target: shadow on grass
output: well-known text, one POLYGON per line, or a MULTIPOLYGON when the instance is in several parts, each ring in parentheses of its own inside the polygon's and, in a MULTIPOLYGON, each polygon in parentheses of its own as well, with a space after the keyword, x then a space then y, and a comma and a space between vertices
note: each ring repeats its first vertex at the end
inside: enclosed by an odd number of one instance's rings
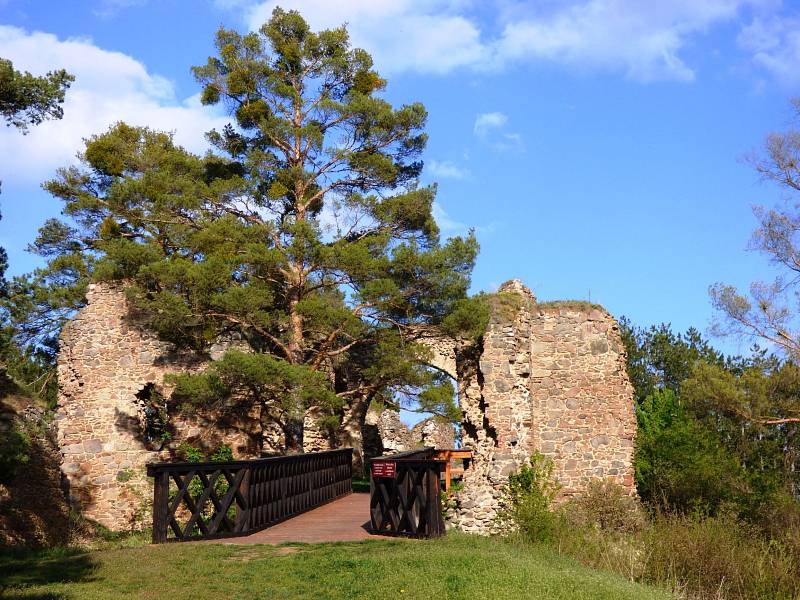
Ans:
POLYGON ((63 594, 53 593, 45 592, 47 593, 41 593, 27 594, 22 592, 23 595, 13 596, 22 600, 70 600, 69 596, 63 594))
MULTIPOLYGON (((0 580, 0 597, 5 589, 12 588, 22 591, 27 587, 39 586, 57 583, 76 583, 93 581, 96 563, 88 552, 74 549, 42 550, 32 550, 13 549, 9 550, 0 550, 0 562, 2 566, 0 580)), ((19 597, 46 600, 65 597, 62 595, 51 593, 40 593, 26 594, 22 593, 19 597)))

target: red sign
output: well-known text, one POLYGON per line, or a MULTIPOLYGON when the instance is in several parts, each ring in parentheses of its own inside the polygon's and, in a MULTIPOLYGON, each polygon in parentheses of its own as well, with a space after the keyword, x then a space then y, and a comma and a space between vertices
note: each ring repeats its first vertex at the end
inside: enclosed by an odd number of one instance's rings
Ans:
POLYGON ((390 478, 396 478, 396 463, 393 461, 372 461, 371 466, 371 471, 372 477, 377 478, 381 477, 390 478))

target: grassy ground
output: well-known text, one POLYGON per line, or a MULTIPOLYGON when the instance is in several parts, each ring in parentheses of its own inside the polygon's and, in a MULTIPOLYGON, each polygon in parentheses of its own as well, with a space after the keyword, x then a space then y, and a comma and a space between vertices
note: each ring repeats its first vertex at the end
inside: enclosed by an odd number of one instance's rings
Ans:
POLYGON ((660 591, 627 582, 617 576, 588 569, 547 549, 526 549, 496 540, 453 534, 437 541, 387 540, 333 544, 272 547, 205 544, 174 544, 85 552, 63 550, 37 553, 0 553, 0 597, 44 600, 67 599, 148 598, 237 599, 371 599, 386 598, 445 599, 467 598, 520 599, 660 599, 670 597, 660 591))

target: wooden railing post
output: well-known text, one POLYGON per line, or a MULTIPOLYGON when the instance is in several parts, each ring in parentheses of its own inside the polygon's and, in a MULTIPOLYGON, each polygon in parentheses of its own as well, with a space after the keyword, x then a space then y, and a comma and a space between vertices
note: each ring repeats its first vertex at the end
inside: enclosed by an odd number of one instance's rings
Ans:
POLYGON ((237 501, 236 511, 235 530, 238 532, 245 532, 249 529, 251 509, 250 483, 252 471, 252 468, 249 466, 245 468, 245 473, 239 488, 244 503, 237 501))
POLYGON ((167 537, 169 502, 169 474, 167 470, 154 472, 153 520, 152 543, 163 543, 167 541, 167 537))
POLYGON ((427 505, 428 509, 427 520, 427 532, 428 537, 439 537, 444 534, 444 527, 441 502, 440 462, 431 462, 427 470, 427 505))

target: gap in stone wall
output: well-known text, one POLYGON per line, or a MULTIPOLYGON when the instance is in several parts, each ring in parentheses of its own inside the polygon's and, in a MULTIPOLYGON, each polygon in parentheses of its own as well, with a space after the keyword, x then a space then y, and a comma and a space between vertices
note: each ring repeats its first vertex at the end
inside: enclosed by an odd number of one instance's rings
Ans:
POLYGON ((166 398, 160 393, 155 383, 147 382, 135 395, 139 416, 140 431, 143 442, 148 449, 155 450, 160 450, 166 441, 171 437, 169 429, 169 420, 167 410, 166 398))

